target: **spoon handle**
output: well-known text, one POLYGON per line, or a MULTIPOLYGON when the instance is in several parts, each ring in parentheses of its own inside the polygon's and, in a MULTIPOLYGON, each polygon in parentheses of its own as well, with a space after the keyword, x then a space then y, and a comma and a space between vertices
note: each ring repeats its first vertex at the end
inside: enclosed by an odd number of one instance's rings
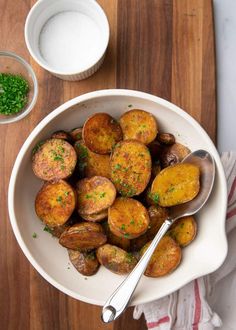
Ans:
POLYGON ((103 308, 101 317, 104 323, 108 323, 114 320, 119 317, 126 308, 127 307, 135 289, 141 277, 144 272, 151 257, 154 251, 161 239, 173 223, 172 219, 167 219, 162 225, 152 242, 138 263, 133 270, 123 282, 119 286, 113 293, 106 302, 103 308))

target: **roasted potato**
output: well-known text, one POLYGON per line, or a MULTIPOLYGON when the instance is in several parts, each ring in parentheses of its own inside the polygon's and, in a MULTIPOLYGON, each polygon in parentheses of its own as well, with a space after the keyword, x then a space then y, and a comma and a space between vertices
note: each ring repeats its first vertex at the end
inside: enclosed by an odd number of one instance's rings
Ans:
POLYGON ((108 217, 108 209, 106 209, 98 213, 87 215, 89 214, 81 214, 80 212, 80 215, 83 219, 88 221, 97 222, 102 220, 108 217))
POLYGON ((160 155, 160 160, 162 168, 164 168, 181 162, 191 151, 185 146, 179 143, 174 143, 173 145, 165 147, 160 155))
MULTIPOLYGON (((159 277, 168 274, 174 270, 180 263, 182 254, 181 249, 177 243, 172 238, 168 236, 164 236, 159 243, 153 254, 144 274, 150 277, 159 277)), ((141 251, 141 255, 143 255, 151 243, 152 242, 148 242, 141 251)))
POLYGON ((60 236, 59 243, 63 246, 69 249, 75 250, 86 251, 92 250, 106 243, 107 238, 101 225, 97 223, 87 222, 82 222, 77 224, 76 224, 69 228, 60 236))
POLYGON ((98 271, 99 267, 99 263, 97 259, 96 255, 94 251, 86 252, 82 252, 69 249, 68 250, 69 258, 71 262, 78 272, 82 274, 82 275, 89 276, 93 275, 98 271))
POLYGON ((131 197, 139 194, 143 192, 147 185, 150 179, 151 173, 151 158, 150 153, 148 149, 145 145, 138 141, 134 140, 128 140, 120 142, 116 145, 113 151, 111 158, 111 179, 114 184, 116 188, 122 196, 131 197))
POLYGON ((55 138, 64 140, 69 141, 71 141, 71 137, 70 136, 67 132, 63 130, 58 130, 60 131, 55 131, 51 136, 51 138, 55 138))
POLYGON ((36 176, 45 181, 57 180, 62 179, 68 178, 73 172, 75 168, 77 160, 77 156, 75 151, 73 147, 66 141, 61 139, 56 138, 47 140, 41 145, 37 148, 33 150, 32 165, 33 170, 36 176))
POLYGON ((127 274, 132 271, 135 266, 137 263, 137 259, 130 253, 128 253, 122 249, 116 246, 108 244, 105 244, 97 249, 97 252, 96 252, 99 263, 103 265, 104 267, 117 274, 127 274))
POLYGON ((80 128, 75 128, 70 131, 69 134, 72 140, 76 142, 77 141, 82 140, 82 127, 78 127, 80 128))
POLYGON ((151 191, 152 196, 158 197, 158 201, 159 205, 164 207, 168 207, 187 202, 193 199, 198 194, 200 187, 199 178, 200 180, 200 172, 199 168, 195 165, 187 163, 181 163, 166 168, 160 172, 154 180, 152 184, 151 191))
POLYGON ((112 150, 116 143, 122 140, 123 134, 120 126, 118 122, 112 117, 106 113, 97 113, 90 117, 84 124, 83 129, 82 135, 86 146, 92 151, 99 154, 109 154, 112 150))
POLYGON ((123 114, 120 119, 120 123, 123 133, 124 140, 134 139, 139 141, 147 145, 148 144, 155 140, 158 130, 157 122, 154 116, 150 113, 143 110, 137 109, 133 109, 123 114))
POLYGON ((159 133, 158 132, 157 137, 158 142, 164 145, 173 145, 175 142, 175 138, 173 134, 169 133, 159 133))
POLYGON ((64 180, 62 180, 55 182, 45 183, 41 189, 38 193, 36 197, 35 204, 35 210, 38 217, 46 224, 50 227, 56 227, 65 224, 70 217, 74 210, 76 205, 76 196, 73 188, 64 180))
POLYGON ((113 234, 110 229, 107 221, 105 221, 102 225, 105 231, 107 238, 107 243, 117 246, 123 249, 124 250, 129 251, 130 249, 131 240, 127 238, 123 237, 119 237, 113 234))
POLYGON ((83 176, 89 178, 95 176, 101 176, 106 177, 110 179, 111 174, 110 163, 110 156, 108 155, 103 155, 95 153, 89 150, 85 145, 83 141, 77 141, 74 146, 75 149, 77 153, 78 159, 78 166, 81 176, 83 176))
POLYGON ((183 217, 179 219, 173 224, 171 228, 167 233, 170 236, 182 247, 184 247, 191 243, 195 237, 197 232, 197 226, 196 222, 192 216, 187 216, 189 217, 183 217))
POLYGON ((112 205, 116 197, 116 190, 114 186, 111 181, 104 177, 99 176, 95 176, 91 178, 86 178, 78 181, 76 186, 77 190, 78 202, 78 213, 84 215, 90 215, 99 213, 107 208, 112 205))
POLYGON ((148 213, 145 207, 138 201, 131 198, 127 198, 121 197, 117 198, 108 211, 108 224, 110 229, 116 236, 120 237, 124 237, 130 239, 132 239, 142 235, 147 231, 149 224, 149 218, 148 213))

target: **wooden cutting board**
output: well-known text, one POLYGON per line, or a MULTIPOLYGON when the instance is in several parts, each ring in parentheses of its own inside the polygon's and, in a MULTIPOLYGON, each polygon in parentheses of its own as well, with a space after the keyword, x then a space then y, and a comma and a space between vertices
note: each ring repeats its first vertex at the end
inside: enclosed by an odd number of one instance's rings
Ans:
POLYGON ((212 0, 99 0, 109 19, 111 35, 107 56, 101 69, 89 79, 79 82, 63 82, 42 69, 30 58, 25 45, 23 33, 25 18, 35 0, 0 0, 0 49, 14 51, 30 62, 36 73, 39 83, 39 95, 37 104, 29 116, 17 123, 0 127, 0 148, 2 155, 0 166, 1 179, 0 184, 0 287, 0 311, 1 329, 70 330, 98 330, 102 329, 125 330, 137 330, 146 329, 144 318, 137 321, 132 319, 132 308, 128 309, 122 317, 112 324, 103 325, 100 320, 101 308, 77 301, 63 294, 46 282, 31 266, 16 243, 8 218, 7 201, 7 189, 12 166, 22 144, 38 122, 59 105, 68 100, 83 93, 99 89, 114 88, 126 88, 139 90, 151 93, 166 99, 178 105, 194 117, 206 130, 215 142, 216 135, 216 97, 214 37, 212 0))

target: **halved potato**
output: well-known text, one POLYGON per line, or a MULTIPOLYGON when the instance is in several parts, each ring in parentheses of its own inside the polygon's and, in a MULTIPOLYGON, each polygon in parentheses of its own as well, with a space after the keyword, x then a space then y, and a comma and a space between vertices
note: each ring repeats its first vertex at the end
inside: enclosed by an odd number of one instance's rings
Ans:
POLYGON ((100 176, 110 178, 111 174, 110 165, 110 156, 108 155, 103 155, 95 153, 89 150, 85 145, 83 141, 77 141, 74 146, 77 153, 78 159, 78 166, 79 170, 85 177, 100 176))
POLYGON ((82 222, 77 224, 76 224, 69 228, 60 236, 59 243, 66 248, 74 250, 87 251, 94 249, 106 243, 107 238, 105 234, 101 225, 97 223, 87 222, 82 222))
POLYGON ((199 168, 195 165, 187 163, 181 163, 166 168, 160 172, 154 180, 152 184, 151 191, 152 196, 158 196, 158 202, 160 206, 168 207, 187 202, 193 199, 198 194, 200 187, 199 178, 200 180, 200 172, 199 168))
POLYGON ((63 130, 58 130, 60 131, 55 131, 51 136, 51 138, 55 138, 64 140, 69 141, 71 141, 71 137, 70 136, 67 132, 63 130))
POLYGON ((117 274, 126 274, 132 271, 135 266, 137 263, 137 259, 130 253, 128 253, 122 249, 116 246, 108 244, 105 244, 97 249, 97 252, 96 252, 98 260, 102 265, 111 271, 117 274))
POLYGON ((179 219, 173 224, 171 228, 167 233, 169 235, 182 247, 184 247, 191 243, 195 237, 197 232, 197 226, 196 222, 192 216, 187 216, 189 217, 183 217, 179 219))
POLYGON ((85 220, 95 222, 100 221, 108 217, 108 209, 106 209, 98 213, 87 215, 89 214, 84 214, 80 213, 80 216, 85 220))
POLYGON ((73 141, 78 141, 82 139, 82 127, 78 127, 80 128, 75 128, 73 129, 69 132, 70 136, 71 137, 73 141))
POLYGON ((129 251, 130 247, 131 240, 127 238, 123 237, 119 237, 113 234, 110 229, 107 221, 105 221, 102 225, 105 231, 107 238, 107 243, 117 246, 121 248, 126 251, 129 251))
POLYGON ((43 180, 47 181, 63 179, 68 178, 73 172, 75 168, 77 160, 77 156, 75 150, 67 141, 60 139, 55 138, 47 140, 35 150, 32 159, 32 167, 34 172, 36 176, 43 180))
POLYGON ((189 148, 188 148, 182 144, 178 143, 174 143, 173 145, 164 147, 161 154, 160 153, 160 158, 161 164, 163 168, 179 163, 191 152, 189 148))
POLYGON ((111 158, 111 178, 117 189, 122 196, 133 197, 131 196, 138 195, 144 191, 150 179, 151 173, 151 158, 150 153, 148 149, 145 145, 138 141, 134 140, 127 140, 121 142, 116 145, 113 151, 111 158))
POLYGON ((96 214, 102 211, 107 209, 108 207, 112 205, 116 197, 116 189, 111 181, 104 177, 99 176, 95 176, 91 178, 86 178, 78 181, 77 185, 78 205, 78 213, 84 215, 89 215, 96 214))
POLYGON ((173 145, 175 142, 175 138, 173 134, 169 133, 158 133, 157 135, 157 139, 161 144, 166 145, 173 145))
POLYGON ((116 199, 112 206, 108 209, 108 222, 110 230, 118 237, 124 237, 130 239, 136 238, 136 237, 140 236, 145 233, 148 228, 149 224, 149 218, 148 213, 145 207, 138 201, 131 198, 127 198, 121 197, 116 199))
POLYGON ((156 234, 165 220, 168 218, 168 209, 160 206, 158 205, 153 205, 148 208, 148 212, 150 221, 149 227, 147 231, 147 234, 149 238, 149 240, 153 239, 156 234))
POLYGON ((93 275, 98 271, 99 267, 99 263, 97 259, 96 255, 94 251, 88 252, 75 251, 75 250, 68 249, 69 258, 71 262, 78 272, 82 274, 82 275, 89 276, 93 275))
POLYGON ((139 141, 147 145, 154 140, 155 140, 158 130, 157 122, 154 116, 150 113, 143 110, 137 109, 133 109, 123 114, 120 119, 120 123, 123 133, 124 140, 130 139, 134 139, 139 141))
POLYGON ((112 117, 106 113, 96 113, 88 119, 85 123, 83 127, 83 139, 87 147, 92 151, 99 154, 109 154, 117 142, 121 141, 123 136, 121 128, 118 122, 112 117))
POLYGON ((73 188, 64 180, 61 180, 56 182, 46 183, 43 186, 36 196, 35 205, 35 210, 38 217, 46 224, 50 227, 54 227, 64 225, 70 217, 74 210, 76 205, 76 195, 73 188))
MULTIPOLYGON (((150 277, 159 277, 168 274, 174 270, 180 263, 182 254, 181 249, 177 243, 172 238, 168 236, 164 236, 159 243, 153 254, 144 274, 150 277)), ((141 251, 142 256, 152 242, 148 242, 141 251)))

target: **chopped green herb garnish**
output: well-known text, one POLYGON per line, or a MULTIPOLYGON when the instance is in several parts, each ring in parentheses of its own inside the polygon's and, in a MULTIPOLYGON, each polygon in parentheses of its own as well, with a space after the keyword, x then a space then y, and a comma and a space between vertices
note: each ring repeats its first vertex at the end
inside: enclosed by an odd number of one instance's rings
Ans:
POLYGON ((129 238, 129 234, 127 233, 125 233, 124 236, 125 238, 129 238))
POLYGON ((127 262, 130 263, 133 261, 134 257, 133 257, 132 253, 128 253, 126 254, 127 262))
POLYGON ((88 157, 88 151, 86 147, 81 144, 82 143, 77 142, 75 145, 77 149, 78 147, 79 151, 79 159, 83 159, 87 157, 88 157))
POLYGON ((133 106, 134 105, 130 104, 128 106, 129 108, 133 106))
POLYGON ((65 150, 62 146, 58 146, 58 148, 63 154, 65 151, 65 150))
POLYGON ((63 195, 68 196, 69 195, 69 191, 67 191, 63 193, 65 194, 63 195))
POLYGON ((48 233, 52 234, 52 232, 51 228, 46 225, 43 230, 44 231, 48 232, 48 233))
POLYGON ((60 166, 61 170, 64 170, 66 168, 64 167, 66 166, 62 165, 60 166))
POLYGON ((125 224, 122 224, 120 228, 122 229, 120 230, 125 230, 125 224))
POLYGON ((29 88, 29 84, 25 78, 20 75, 16 75, 7 73, 0 73, 0 113, 4 115, 11 115, 15 114, 19 112, 24 108, 27 103, 28 99, 29 88))
POLYGON ((104 198, 106 194, 105 192, 101 193, 100 194, 100 198, 104 198))
POLYGON ((32 155, 34 155, 40 148, 44 143, 44 141, 40 141, 42 142, 37 143, 35 147, 34 147, 32 151, 32 155))
POLYGON ((153 201, 156 205, 157 203, 158 205, 159 197, 158 193, 153 193, 149 192, 148 197, 153 200, 153 201))
POLYGON ((37 238, 37 234, 34 232, 32 236, 33 238, 37 238))
POLYGON ((64 162, 64 159, 61 155, 57 154, 58 155, 55 155, 53 160, 55 161, 59 161, 64 162))
POLYGON ((58 202, 62 202, 62 196, 58 196, 56 200, 58 202))
POLYGON ((135 223, 134 219, 131 219, 130 224, 135 224, 135 223))
POLYGON ((86 193, 85 198, 88 199, 92 198, 92 195, 88 194, 87 195, 86 193))
POLYGON ((121 165, 120 164, 116 164, 115 167, 115 169, 121 169, 121 165))

